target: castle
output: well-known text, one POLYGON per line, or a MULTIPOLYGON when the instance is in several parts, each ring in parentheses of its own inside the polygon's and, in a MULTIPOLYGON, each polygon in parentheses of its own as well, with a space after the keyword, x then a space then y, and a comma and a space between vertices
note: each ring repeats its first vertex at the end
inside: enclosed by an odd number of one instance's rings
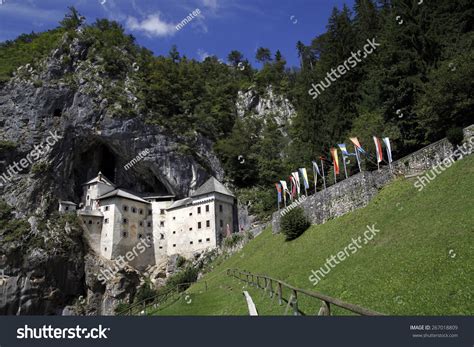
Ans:
POLYGON ((236 198, 226 187, 212 176, 191 195, 185 199, 175 200, 175 195, 140 196, 117 187, 99 171, 98 176, 83 184, 83 196, 80 210, 75 203, 67 201, 61 201, 58 208, 61 213, 76 212, 83 224, 91 248, 98 254, 110 260, 125 256, 130 266, 140 269, 156 264, 169 255, 179 254, 187 258, 192 257, 195 253, 216 248, 220 245, 224 237, 235 231, 237 221, 236 198), (129 257, 130 252, 136 255, 129 257), (140 249, 139 255, 136 247, 140 249))

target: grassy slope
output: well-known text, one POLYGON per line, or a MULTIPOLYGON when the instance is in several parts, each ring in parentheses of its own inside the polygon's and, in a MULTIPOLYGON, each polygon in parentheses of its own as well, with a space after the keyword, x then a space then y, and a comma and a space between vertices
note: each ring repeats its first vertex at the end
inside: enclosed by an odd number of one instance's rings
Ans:
MULTIPOLYGON (((218 266, 188 290, 190 297, 178 301, 157 313, 164 315, 247 315, 247 309, 242 293, 243 284, 225 274, 226 268, 236 268, 257 273, 264 273, 283 280, 298 287, 316 291, 384 313, 396 315, 474 315, 474 155, 459 162, 438 177, 419 193, 413 186, 413 181, 399 180, 385 187, 367 207, 321 225, 313 226, 298 239, 287 243, 281 235, 274 235, 268 230, 251 242, 242 250, 218 266), (340 251, 355 237, 361 236, 367 225, 374 224, 381 230, 374 239, 336 267, 314 287, 308 279, 312 269, 316 269, 323 265, 326 258, 340 251), (209 291, 204 291, 203 280, 208 283, 209 291)), ((247 288, 252 296, 260 314, 283 314, 285 308, 262 296, 262 291, 254 288, 247 288)), ((302 303, 304 312, 316 312, 320 304, 305 299, 302 303)))

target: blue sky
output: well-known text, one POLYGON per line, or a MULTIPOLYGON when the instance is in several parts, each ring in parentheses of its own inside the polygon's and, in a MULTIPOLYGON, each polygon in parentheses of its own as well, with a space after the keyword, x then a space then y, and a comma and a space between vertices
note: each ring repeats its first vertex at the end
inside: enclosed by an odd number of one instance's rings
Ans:
POLYGON ((345 2, 352 8, 354 0, 162 0, 0 0, 0 41, 16 38, 20 33, 39 32, 56 27, 66 12, 68 6, 75 6, 86 18, 88 23, 94 22, 96 18, 106 18, 120 22, 127 32, 135 36, 139 45, 145 46, 157 55, 166 54, 172 45, 176 44, 180 52, 188 57, 201 60, 208 55, 214 55, 224 60, 232 49, 239 50, 256 66, 254 58, 256 49, 261 46, 270 48, 273 54, 278 48, 291 66, 298 66, 298 59, 295 47, 298 39, 307 44, 316 36, 324 31, 333 7, 341 8, 345 2), (200 14, 178 32, 174 26, 182 21, 187 15, 196 9, 200 9, 200 14))

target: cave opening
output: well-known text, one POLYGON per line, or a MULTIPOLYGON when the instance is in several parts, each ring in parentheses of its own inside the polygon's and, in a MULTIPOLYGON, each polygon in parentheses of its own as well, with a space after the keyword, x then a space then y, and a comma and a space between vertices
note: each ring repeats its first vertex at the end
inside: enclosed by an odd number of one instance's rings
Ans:
POLYGON ((132 170, 125 170, 124 166, 128 158, 121 158, 120 154, 116 153, 105 143, 99 140, 87 145, 87 148, 76 156, 74 164, 75 194, 78 199, 83 195, 82 184, 95 177, 99 171, 119 188, 144 196, 149 195, 167 195, 172 194, 163 182, 155 175, 150 167, 151 163, 141 162, 136 164, 132 170))

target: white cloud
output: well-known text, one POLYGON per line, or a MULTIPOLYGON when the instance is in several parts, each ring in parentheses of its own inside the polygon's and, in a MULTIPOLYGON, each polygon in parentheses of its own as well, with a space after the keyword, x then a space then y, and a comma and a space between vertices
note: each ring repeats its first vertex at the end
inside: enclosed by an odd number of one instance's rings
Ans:
POLYGON ((198 49, 197 54, 200 60, 203 61, 208 57, 209 57, 212 55, 202 49, 198 49))
POLYGON ((144 19, 140 21, 134 17, 128 17, 126 23, 127 27, 131 30, 137 31, 141 31, 150 36, 156 36, 161 37, 174 35, 176 31, 175 25, 171 23, 165 21, 160 18, 160 13, 156 13, 148 16, 144 19))
POLYGON ((214 10, 218 7, 217 0, 202 0, 203 6, 210 8, 210 9, 214 10))

